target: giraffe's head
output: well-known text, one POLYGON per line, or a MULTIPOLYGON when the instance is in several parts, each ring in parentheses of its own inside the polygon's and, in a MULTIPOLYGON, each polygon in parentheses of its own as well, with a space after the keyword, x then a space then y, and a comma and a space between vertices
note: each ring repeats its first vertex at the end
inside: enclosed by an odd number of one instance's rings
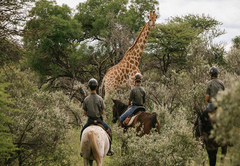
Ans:
POLYGON ((150 11, 149 21, 149 25, 153 28, 155 28, 155 22, 157 18, 156 13, 155 15, 155 11, 151 12, 150 11))

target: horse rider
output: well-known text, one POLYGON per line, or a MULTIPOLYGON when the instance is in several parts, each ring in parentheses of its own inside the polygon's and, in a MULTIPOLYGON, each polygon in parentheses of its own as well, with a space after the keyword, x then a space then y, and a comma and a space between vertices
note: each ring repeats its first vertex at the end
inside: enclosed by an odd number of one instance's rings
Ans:
POLYGON ((145 90, 141 87, 142 75, 140 73, 136 73, 134 77, 135 77, 135 87, 131 90, 129 99, 128 104, 130 106, 132 102, 132 106, 128 108, 128 109, 125 113, 120 116, 120 121, 122 125, 124 123, 122 122, 138 108, 138 107, 143 106, 143 105, 145 102, 145 90))
MULTIPOLYGON (((103 126, 109 135, 111 139, 112 140, 112 133, 111 129, 107 124, 107 123, 103 121, 102 113, 103 114, 104 114, 105 106, 104 102, 101 96, 99 96, 96 92, 96 91, 98 87, 98 83, 96 79, 92 78, 91 78, 88 83, 88 85, 91 90, 91 94, 87 96, 84 100, 83 105, 84 114, 87 115, 88 119, 87 123, 84 125, 81 131, 81 135, 80 138, 81 138, 83 130, 89 126, 92 122, 96 120, 101 122, 103 126)), ((107 154, 108 156, 112 156, 114 153, 111 149, 111 143, 112 141, 110 141, 110 146, 109 150, 107 154)))
POLYGON ((214 66, 210 68, 209 73, 211 77, 211 79, 207 84, 205 100, 209 103, 208 105, 200 115, 198 119, 199 128, 200 136, 201 141, 203 142, 203 132, 202 130, 203 126, 207 126, 210 127, 209 132, 211 132, 210 131, 212 127, 211 126, 210 128, 211 124, 208 119, 209 117, 208 113, 210 113, 218 108, 214 106, 212 102, 215 97, 216 97, 217 93, 221 90, 225 90, 224 83, 220 80, 218 78, 218 72, 219 74, 217 67, 214 66))

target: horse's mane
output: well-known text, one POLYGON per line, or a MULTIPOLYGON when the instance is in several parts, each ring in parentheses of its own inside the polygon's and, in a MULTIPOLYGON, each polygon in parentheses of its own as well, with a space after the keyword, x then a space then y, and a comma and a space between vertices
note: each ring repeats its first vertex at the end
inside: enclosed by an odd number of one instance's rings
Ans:
POLYGON ((120 116, 123 112, 125 112, 128 106, 128 105, 124 103, 120 100, 116 99, 118 100, 114 100, 114 102, 117 108, 117 110, 120 116))

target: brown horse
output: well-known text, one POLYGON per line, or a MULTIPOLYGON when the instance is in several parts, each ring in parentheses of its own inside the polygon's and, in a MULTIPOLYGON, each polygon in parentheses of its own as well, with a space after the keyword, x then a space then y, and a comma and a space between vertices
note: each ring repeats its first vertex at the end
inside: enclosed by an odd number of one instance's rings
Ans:
POLYGON ((222 151, 222 155, 221 160, 223 163, 224 159, 224 158, 227 152, 227 144, 220 144, 215 141, 215 138, 213 138, 209 137, 212 129, 213 129, 213 123, 215 123, 214 117, 216 113, 216 110, 215 110, 211 112, 203 112, 196 120, 194 124, 195 135, 196 139, 198 137, 200 137, 199 124, 199 118, 201 119, 202 123, 202 131, 204 140, 204 144, 205 144, 209 159, 209 162, 210 166, 215 166, 217 157, 218 148, 221 147, 222 151))
MULTIPOLYGON (((137 132, 141 131, 142 127, 143 129, 143 134, 141 135, 148 134, 149 134, 152 128, 156 128, 155 132, 156 130, 159 134, 160 132, 160 123, 157 117, 157 114, 155 113, 143 112, 136 118, 131 126, 128 127, 136 127, 134 126, 138 123, 140 124, 136 129, 137 132), (157 123, 157 127, 156 125, 157 123)), ((120 116, 127 110, 128 106, 120 101, 121 100, 116 100, 112 99, 114 103, 113 108, 113 117, 112 122, 115 123, 116 123, 120 116)))

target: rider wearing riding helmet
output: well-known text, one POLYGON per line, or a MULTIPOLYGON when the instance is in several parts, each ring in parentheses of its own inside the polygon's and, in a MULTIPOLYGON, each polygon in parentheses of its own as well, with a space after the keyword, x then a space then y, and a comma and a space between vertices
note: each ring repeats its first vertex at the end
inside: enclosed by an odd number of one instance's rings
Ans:
POLYGON ((201 113, 199 120, 199 124, 200 136, 202 136, 202 126, 206 123, 208 122, 208 113, 212 112, 212 111, 216 110, 216 107, 212 104, 213 100, 216 96, 219 91, 221 90, 225 90, 225 89, 224 85, 222 81, 218 79, 218 69, 214 66, 210 68, 209 73, 211 77, 211 79, 207 84, 205 100, 209 103, 205 110, 201 113))
MULTIPOLYGON (((84 100, 83 105, 84 114, 87 115, 88 119, 87 123, 83 126, 81 133, 81 137, 84 129, 86 128, 95 120, 101 121, 102 124, 112 140, 112 133, 111 129, 103 120, 102 114, 104 114, 105 106, 104 102, 101 96, 99 96, 96 92, 96 91, 98 87, 98 83, 96 79, 93 78, 89 80, 88 85, 89 86, 91 90, 91 94, 87 96, 84 100)), ((114 154, 114 153, 111 149, 111 140, 110 142, 110 146, 108 154, 106 154, 110 156, 114 154)))
POLYGON ((140 73, 136 73, 134 77, 135 77, 135 87, 131 90, 129 99, 128 104, 129 105, 131 105, 132 102, 132 105, 125 113, 120 116, 120 117, 121 125, 122 123, 125 119, 127 117, 133 113, 139 106, 143 106, 143 105, 145 102, 145 90, 141 87, 142 75, 140 73))

